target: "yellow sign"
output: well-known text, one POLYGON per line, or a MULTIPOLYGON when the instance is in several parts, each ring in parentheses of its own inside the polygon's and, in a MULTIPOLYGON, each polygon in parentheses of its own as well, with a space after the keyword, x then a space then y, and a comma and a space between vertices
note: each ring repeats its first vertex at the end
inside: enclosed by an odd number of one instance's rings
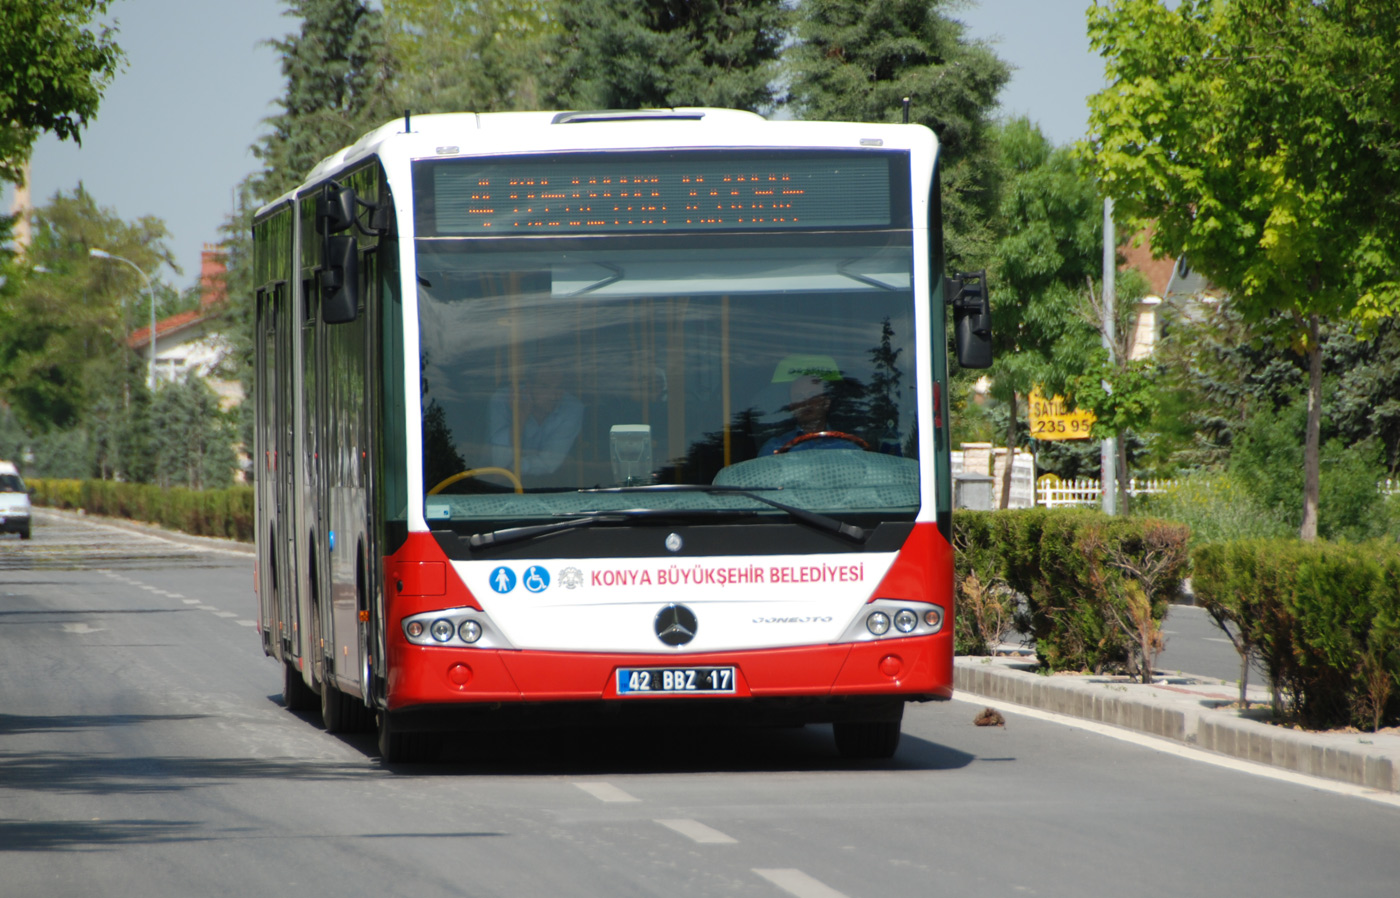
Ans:
POLYGON ((1030 437, 1040 440, 1065 440, 1088 439, 1096 418, 1091 412, 1084 410, 1068 411, 1065 399, 1059 395, 1047 400, 1036 387, 1031 393, 1029 398, 1030 414, 1030 437))

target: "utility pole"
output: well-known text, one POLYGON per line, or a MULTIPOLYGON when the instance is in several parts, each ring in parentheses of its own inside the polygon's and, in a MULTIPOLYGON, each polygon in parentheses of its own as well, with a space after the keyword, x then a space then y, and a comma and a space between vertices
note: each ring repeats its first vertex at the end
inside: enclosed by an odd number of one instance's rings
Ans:
MULTIPOLYGON (((1113 218, 1113 202, 1111 198, 1104 198, 1103 240, 1102 333, 1103 346, 1107 348, 1110 364, 1116 361, 1115 354, 1116 332, 1114 311, 1116 296, 1116 239, 1113 218)), ((1117 511, 1117 460, 1116 439, 1110 436, 1101 442, 1101 474, 1102 510, 1105 514, 1114 515, 1117 511)), ((1105 390, 1111 393, 1112 384, 1104 384, 1105 390)))

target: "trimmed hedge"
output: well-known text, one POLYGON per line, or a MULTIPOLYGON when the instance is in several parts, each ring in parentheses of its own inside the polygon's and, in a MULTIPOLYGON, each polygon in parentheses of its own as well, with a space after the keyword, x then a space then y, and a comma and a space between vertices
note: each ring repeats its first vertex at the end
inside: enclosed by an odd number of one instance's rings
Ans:
POLYGON ((254 522, 254 494, 251 486, 238 486, 222 490, 192 490, 180 487, 164 488, 151 484, 137 484, 98 480, 53 480, 38 479, 27 481, 33 489, 33 500, 38 505, 69 509, 81 509, 93 514, 141 521, 196 535, 252 541, 254 522))
POLYGON ((1193 586, 1198 602, 1232 630, 1226 630, 1265 669, 1278 711, 1286 697, 1305 725, 1323 727, 1353 724, 1371 729, 1400 721, 1400 547, 1391 542, 1343 543, 1306 543, 1295 540, 1249 540, 1200 546, 1194 553, 1193 586))
MULTIPOLYGON (((991 584, 1004 586, 1003 595, 1018 594, 1025 602, 1018 615, 1018 629, 1034 636, 1037 656, 1048 670, 1126 670, 1147 679, 1161 646, 1160 626, 1172 597, 1178 594, 1187 569, 1189 529, 1184 525, 1148 518, 1108 516, 1090 509, 1033 509, 986 512, 959 511, 954 514, 954 545, 960 621, 969 602, 977 599, 968 589, 970 575, 976 590, 991 584)), ((986 634, 971 633, 964 625, 964 649, 986 634)))

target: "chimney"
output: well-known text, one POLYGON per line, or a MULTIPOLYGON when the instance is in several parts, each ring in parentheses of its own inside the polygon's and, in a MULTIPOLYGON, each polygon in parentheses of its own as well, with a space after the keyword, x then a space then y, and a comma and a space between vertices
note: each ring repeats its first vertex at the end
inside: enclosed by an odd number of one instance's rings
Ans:
POLYGON ((206 309, 223 301, 226 297, 226 285, 224 279, 226 272, 226 253, 221 250, 217 244, 204 243, 201 255, 201 268, 199 285, 202 297, 201 306, 206 309))

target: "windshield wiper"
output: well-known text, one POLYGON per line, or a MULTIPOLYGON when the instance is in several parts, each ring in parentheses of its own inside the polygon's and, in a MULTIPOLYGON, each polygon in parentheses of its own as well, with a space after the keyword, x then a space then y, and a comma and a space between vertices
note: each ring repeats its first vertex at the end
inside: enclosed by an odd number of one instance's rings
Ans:
POLYGON ((471 535, 468 539, 469 545, 474 548, 495 547, 548 534, 599 524, 612 524, 647 518, 672 518, 750 515, 755 512, 718 509, 630 509, 626 510, 587 512, 575 517, 550 523, 507 528, 471 535))
POLYGON ((870 535, 869 531, 827 515, 779 502, 758 494, 777 489, 769 487, 745 488, 700 484, 658 484, 648 485, 592 489, 579 492, 616 493, 641 492, 701 492, 709 494, 735 495, 750 499, 785 512, 795 520, 823 531, 837 535, 858 543, 865 543, 870 535))

